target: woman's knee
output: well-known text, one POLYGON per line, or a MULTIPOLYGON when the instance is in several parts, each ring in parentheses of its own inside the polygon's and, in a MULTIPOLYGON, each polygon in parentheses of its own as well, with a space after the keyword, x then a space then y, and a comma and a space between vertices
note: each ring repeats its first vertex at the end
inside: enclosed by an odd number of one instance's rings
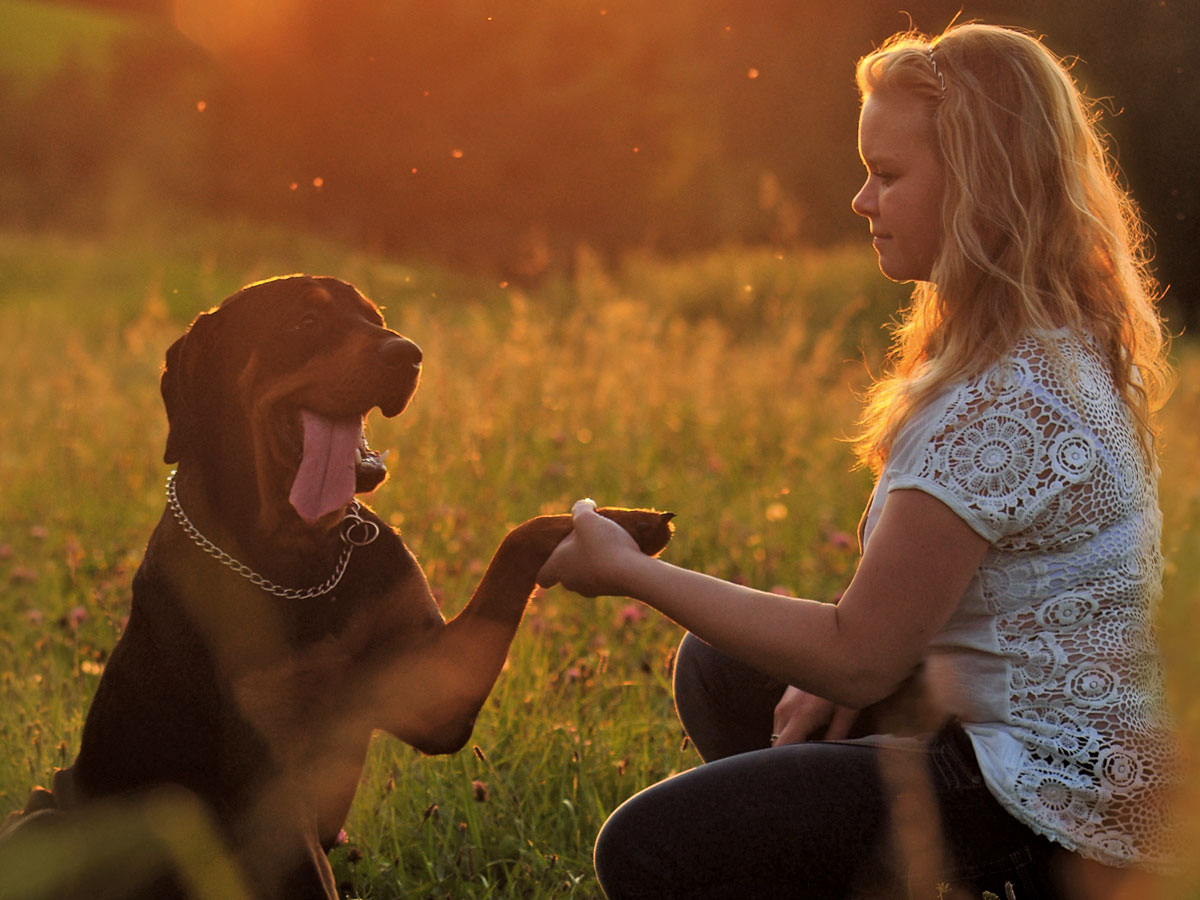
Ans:
POLYGON ((713 667, 717 651, 688 631, 683 637, 678 647, 674 663, 673 688, 678 703, 681 695, 690 706, 692 700, 707 692, 706 685, 708 679, 705 672, 713 667))
POLYGON ((768 746, 774 708, 786 686, 733 658, 689 633, 681 641, 675 662, 674 689, 676 709, 685 729, 705 761, 768 746))
POLYGON ((593 857, 596 876, 608 900, 645 897, 664 897, 669 895, 670 880, 660 881, 665 878, 664 859, 651 848, 654 830, 645 823, 638 796, 634 796, 616 809, 604 823, 595 842, 593 857))

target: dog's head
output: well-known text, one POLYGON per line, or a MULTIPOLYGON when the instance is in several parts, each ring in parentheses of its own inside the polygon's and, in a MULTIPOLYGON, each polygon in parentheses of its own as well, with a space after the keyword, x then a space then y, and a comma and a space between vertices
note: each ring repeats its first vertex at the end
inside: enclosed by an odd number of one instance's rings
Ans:
POLYGON ((280 497, 286 497, 297 514, 310 525, 337 522, 356 492, 372 491, 387 476, 383 456, 368 447, 364 434, 365 415, 376 406, 389 418, 403 411, 417 388, 422 356, 417 345, 386 328, 378 308, 350 285, 330 277, 288 276, 250 285, 225 300, 218 308, 198 316, 185 334, 168 349, 161 387, 169 424, 165 461, 209 469, 206 474, 246 485, 251 476, 258 489, 260 510, 281 506, 280 497))

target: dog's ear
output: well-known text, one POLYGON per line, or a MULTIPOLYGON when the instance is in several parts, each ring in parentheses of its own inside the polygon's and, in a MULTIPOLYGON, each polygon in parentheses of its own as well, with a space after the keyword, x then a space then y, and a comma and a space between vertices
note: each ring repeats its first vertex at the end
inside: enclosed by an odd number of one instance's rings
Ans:
POLYGON ((163 460, 169 464, 177 463, 189 446, 194 446, 200 425, 197 421, 197 398, 194 387, 196 370, 199 358, 203 356, 210 337, 212 313, 205 313, 195 319, 186 333, 173 343, 166 353, 165 366, 160 379, 160 389, 168 417, 168 435, 163 460))

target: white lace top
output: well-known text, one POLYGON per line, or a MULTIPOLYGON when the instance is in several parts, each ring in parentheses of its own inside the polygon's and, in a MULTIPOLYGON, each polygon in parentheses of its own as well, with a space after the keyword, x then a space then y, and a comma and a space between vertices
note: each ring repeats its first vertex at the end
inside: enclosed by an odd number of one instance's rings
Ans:
POLYGON ((970 382, 959 384, 910 419, 897 437, 879 482, 863 534, 868 541, 888 490, 918 489, 940 499, 992 545, 949 622, 930 643, 927 678, 938 700, 963 721, 989 789, 1017 819, 1073 851, 1110 865, 1168 865, 1175 852, 1168 845, 1168 792, 1175 779, 1172 735, 1164 706, 1160 664, 1150 618, 1161 593, 1162 561, 1155 467, 1147 466, 1133 423, 1100 358, 1085 341, 1059 332, 1021 341, 1009 357, 970 382))

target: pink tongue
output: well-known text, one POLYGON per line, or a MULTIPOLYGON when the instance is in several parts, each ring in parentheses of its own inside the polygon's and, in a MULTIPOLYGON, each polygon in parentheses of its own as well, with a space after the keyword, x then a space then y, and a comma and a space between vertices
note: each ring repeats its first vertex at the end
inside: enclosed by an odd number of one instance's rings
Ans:
POLYGON ((351 502, 355 492, 356 480, 356 466, 355 451, 359 447, 362 431, 362 419, 354 418, 335 420, 327 419, 307 410, 300 410, 303 429, 303 455, 289 498, 291 504, 305 521, 312 523, 351 502))

